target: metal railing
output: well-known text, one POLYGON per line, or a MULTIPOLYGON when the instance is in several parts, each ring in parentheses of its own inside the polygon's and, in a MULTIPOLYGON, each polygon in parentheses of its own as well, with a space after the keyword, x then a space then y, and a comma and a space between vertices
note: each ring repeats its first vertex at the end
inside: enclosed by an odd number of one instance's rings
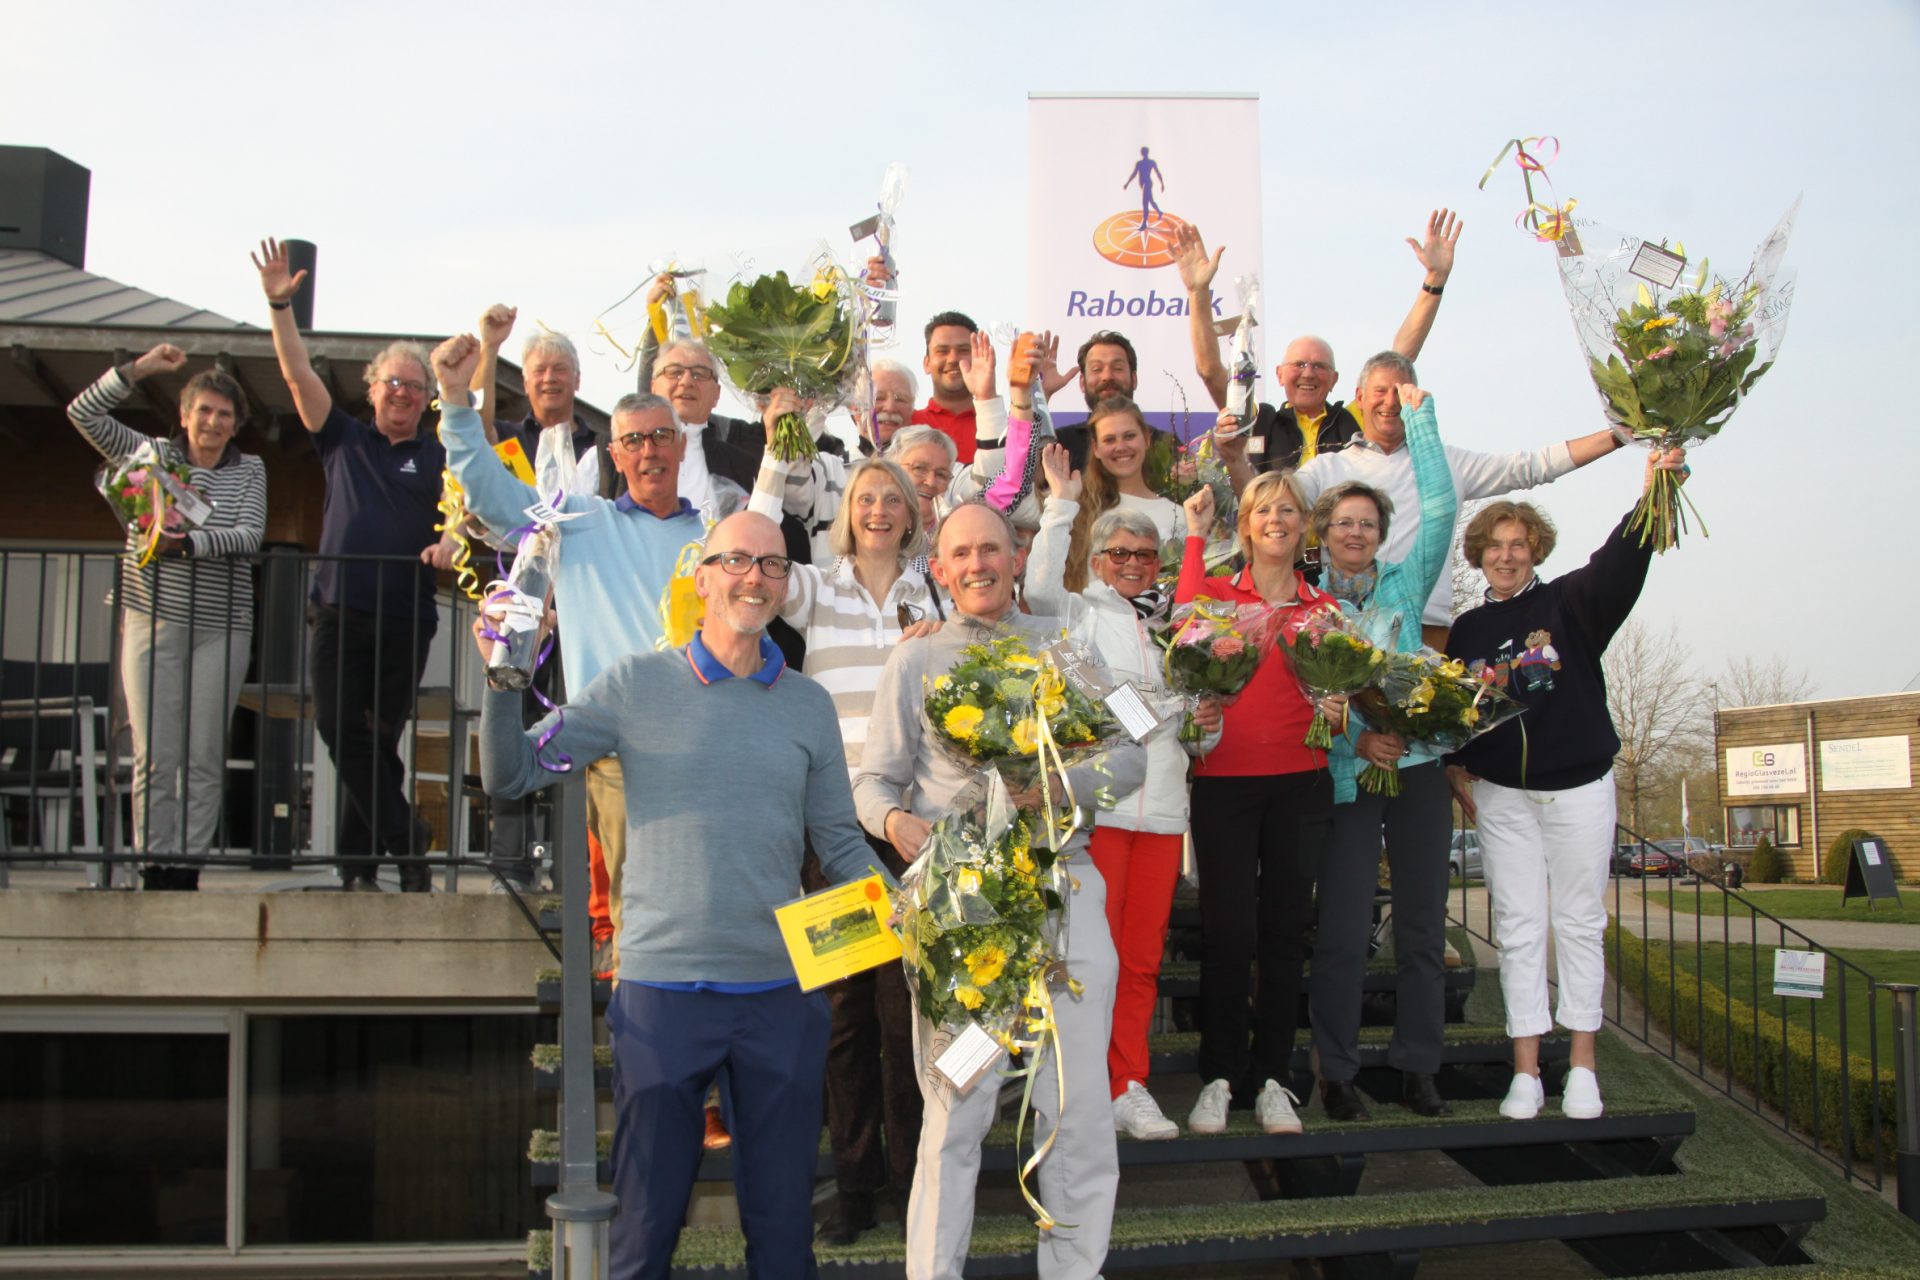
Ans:
MULTIPOLYGON (((1606 1021, 1821 1156, 1847 1178, 1880 1191, 1895 1152, 1920 1151, 1920 1055, 1914 1052, 1915 1018, 1896 1023, 1884 1047, 1879 1022, 1893 1011, 1893 999, 1870 971, 1804 933, 1726 883, 1717 851, 1694 860, 1716 859, 1715 866, 1688 865, 1684 876, 1640 876, 1637 909, 1628 901, 1629 857, 1661 852, 1653 841, 1617 824, 1606 964, 1612 991, 1606 1021), (1827 994, 1817 998, 1773 994, 1773 951, 1784 948, 1822 956, 1827 994)), ((1496 948, 1489 902, 1486 933, 1474 927, 1467 887, 1463 880, 1455 924, 1496 948)), ((1916 1214, 1920 1216, 1920 1187, 1915 1187, 1916 1214)))
MULTIPOLYGON (((10 867, 81 865, 97 887, 130 883, 135 866, 272 870, 397 868, 413 878, 439 870, 453 889, 462 867, 486 866, 489 829, 503 811, 473 783, 467 748, 482 678, 468 634, 474 608, 462 595, 436 594, 415 558, 323 556, 279 548, 253 557, 168 562, 172 594, 161 584, 161 616, 116 602, 151 600, 154 583, 117 551, 0 547, 0 659, 0 888, 10 867), (373 608, 348 619, 315 617, 308 587, 320 572, 367 575, 373 608), (251 629, 231 571, 237 562, 251 579, 251 629), (326 629, 332 650, 315 650, 326 629), (177 697, 178 714, 159 709, 177 697)), ((552 822, 543 839, 531 818, 523 823, 524 845, 553 844, 552 822)))

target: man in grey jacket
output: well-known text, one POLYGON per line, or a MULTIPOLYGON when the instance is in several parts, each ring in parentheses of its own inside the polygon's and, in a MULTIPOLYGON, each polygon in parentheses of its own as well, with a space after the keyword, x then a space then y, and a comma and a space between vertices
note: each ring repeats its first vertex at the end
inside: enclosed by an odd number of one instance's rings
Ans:
MULTIPOLYGON (((953 600, 953 612, 941 632, 901 643, 881 675, 854 793, 859 818, 870 833, 888 839, 909 862, 919 854, 933 822, 972 777, 931 740, 925 727, 923 680, 948 671, 964 646, 1007 635, 1021 635, 1037 648, 1061 636, 1060 620, 1022 615, 1013 604, 1021 558, 1007 517, 992 507, 969 503, 956 508, 940 529, 931 571, 953 600)), ((1082 990, 1055 989, 1054 1002, 1066 1074, 1064 1113, 1053 1076, 1059 1061, 1050 1058, 1032 1092, 1040 1115, 1036 1144, 1057 1130, 1056 1143, 1037 1173, 1039 1199, 1060 1223, 1042 1236, 1037 1260, 1041 1280, 1094 1280, 1106 1256, 1118 1179, 1116 1139, 1105 1067, 1117 973, 1117 958, 1106 923, 1104 882, 1086 854, 1088 835, 1083 829, 1062 850, 1074 883, 1069 906, 1067 970, 1082 990)), ((907 1221, 908 1280, 960 1280, 969 1246, 982 1141, 996 1118, 998 1088, 989 1073, 960 1093, 929 1069, 932 1029, 923 1023, 915 1029, 925 1112, 907 1221)), ((1075 796, 1086 802, 1103 786, 1115 796, 1139 787, 1145 772, 1145 750, 1129 743, 1109 752, 1103 773, 1083 767, 1068 771, 1075 796)))

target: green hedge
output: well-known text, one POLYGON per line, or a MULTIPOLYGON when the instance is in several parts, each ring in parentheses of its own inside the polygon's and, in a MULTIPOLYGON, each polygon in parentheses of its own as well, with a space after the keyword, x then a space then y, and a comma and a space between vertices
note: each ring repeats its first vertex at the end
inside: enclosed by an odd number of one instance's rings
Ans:
POLYGON ((1734 997, 1668 960, 1668 943, 1640 939, 1612 922, 1608 928, 1608 960, 1617 981, 1645 1005, 1649 1016, 1713 1069, 1725 1073, 1731 1063, 1732 1076, 1776 1109, 1787 1113, 1795 1126, 1811 1136, 1816 1108, 1822 1141, 1838 1151, 1842 1114, 1850 1108, 1855 1161, 1864 1166, 1873 1164, 1873 1098, 1879 1095, 1882 1166, 1889 1166, 1896 1147, 1896 1095, 1890 1045, 1881 1046, 1888 1062, 1874 1082, 1866 1057, 1856 1051, 1845 1064, 1851 1085, 1843 1107, 1841 1056, 1837 1045, 1796 1025, 1784 1025, 1780 1017, 1734 997), (1816 1061, 1818 1098, 1813 1077, 1816 1061), (1758 1058, 1754 1030, 1757 1016, 1758 1058))
POLYGON ((1785 869, 1783 860, 1768 837, 1762 836, 1752 854, 1745 871, 1745 880, 1760 884, 1778 884, 1782 879, 1785 869))
POLYGON ((1819 882, 1827 885, 1844 886, 1849 865, 1852 860, 1852 845, 1855 840, 1868 838, 1870 833, 1860 829, 1847 829, 1839 834, 1829 845, 1823 858, 1819 882))

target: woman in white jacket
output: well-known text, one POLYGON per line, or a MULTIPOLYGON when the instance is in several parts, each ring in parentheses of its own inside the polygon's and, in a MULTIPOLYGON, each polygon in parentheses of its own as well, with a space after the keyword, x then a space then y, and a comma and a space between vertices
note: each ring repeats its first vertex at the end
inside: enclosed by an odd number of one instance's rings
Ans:
MULTIPOLYGON (((1121 965, 1108 1059, 1116 1127, 1137 1139, 1169 1139, 1180 1132, 1145 1089, 1149 1065, 1147 1038, 1172 898, 1178 879, 1188 816, 1187 753, 1170 727, 1164 727, 1147 741, 1146 783, 1097 816, 1089 852, 1107 885, 1107 917, 1121 965)), ((1063 585, 1082 481, 1063 446, 1049 445, 1041 458, 1051 492, 1027 564, 1026 597, 1036 614, 1058 616, 1067 623, 1071 637, 1095 651, 1114 678, 1133 682, 1152 705, 1172 708, 1174 699, 1162 676, 1161 653, 1135 605, 1150 599, 1159 565, 1160 535, 1151 514, 1124 506, 1105 511, 1090 529, 1089 577, 1083 592, 1068 592, 1063 585)), ((1220 718, 1218 704, 1208 704, 1195 717, 1209 736, 1217 734, 1220 718)))

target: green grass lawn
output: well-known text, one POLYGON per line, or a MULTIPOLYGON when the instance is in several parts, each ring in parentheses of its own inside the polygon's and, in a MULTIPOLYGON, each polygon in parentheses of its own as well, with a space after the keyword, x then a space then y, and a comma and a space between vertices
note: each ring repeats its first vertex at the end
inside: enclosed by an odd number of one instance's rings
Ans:
MULTIPOLYGON (((1704 943, 1698 950, 1689 942, 1673 952, 1676 966, 1699 977, 1737 999, 1757 1006, 1763 1012, 1784 1017, 1791 1024, 1839 1046, 1840 967, 1830 959, 1825 978, 1825 996, 1818 1001, 1802 997, 1777 997, 1772 994, 1773 945, 1704 943)), ((1869 986, 1857 970, 1848 970, 1845 977, 1848 1054, 1864 1062, 1869 1054, 1868 1024, 1870 999, 1877 1027, 1879 1067, 1886 1072, 1893 1067, 1892 999, 1887 993, 1871 996, 1869 986)), ((1920 951, 1848 950, 1836 952, 1880 982, 1920 983, 1920 951)), ((1667 964, 1665 943, 1652 943, 1657 965, 1667 964)))
MULTIPOLYGON (((1747 894, 1761 909, 1778 918, 1790 920, 1839 920, 1879 923, 1920 924, 1920 892, 1904 892, 1901 906, 1883 900, 1870 908, 1866 899, 1855 895, 1843 906, 1839 887, 1809 886, 1762 890, 1747 894)), ((1710 914, 1720 914, 1720 893, 1709 886, 1696 895, 1696 886, 1646 881, 1639 887, 1651 906, 1664 910, 1670 900, 1674 911, 1692 914, 1703 904, 1710 914)), ((1729 913, 1737 917, 1748 914, 1736 904, 1729 904, 1729 913)), ((1623 909, 1632 921, 1632 909, 1623 902, 1623 909)))

